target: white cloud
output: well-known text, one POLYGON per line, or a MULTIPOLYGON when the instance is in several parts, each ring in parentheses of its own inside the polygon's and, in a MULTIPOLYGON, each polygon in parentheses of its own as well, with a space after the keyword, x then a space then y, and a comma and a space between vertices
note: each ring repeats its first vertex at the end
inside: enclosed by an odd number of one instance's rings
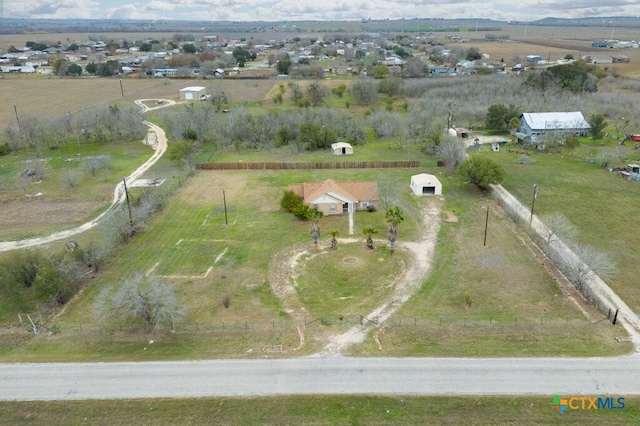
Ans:
POLYGON ((248 21, 339 20, 419 18, 481 18, 501 20, 533 20, 551 16, 570 18, 601 16, 640 16, 640 3, 634 0, 523 0, 516 2, 508 0, 327 0, 312 2, 297 0, 141 0, 130 2, 123 0, 4 0, 4 16, 10 18, 88 18, 218 20, 248 21))

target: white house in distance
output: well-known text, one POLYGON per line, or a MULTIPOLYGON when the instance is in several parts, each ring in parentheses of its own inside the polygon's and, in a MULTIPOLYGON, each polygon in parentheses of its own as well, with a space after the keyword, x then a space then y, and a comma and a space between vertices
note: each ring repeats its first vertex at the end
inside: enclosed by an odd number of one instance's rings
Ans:
POLYGON ((584 118, 581 112, 578 111, 574 112, 556 112, 534 113, 525 113, 521 114, 518 132, 525 134, 530 137, 533 142, 539 136, 547 134, 575 136, 586 136, 589 132, 591 127, 584 118))
POLYGON ((189 86, 179 90, 180 98, 182 100, 199 100, 206 95, 206 87, 198 86, 189 86))
POLYGON ((343 142, 336 142, 338 143, 333 143, 331 146, 331 151, 333 155, 353 155, 353 148, 349 143, 343 142))
POLYGON ((415 195, 423 196, 424 195, 442 195, 442 185, 436 176, 430 174, 424 173, 420 173, 422 174, 415 175, 411 177, 411 188, 415 195))

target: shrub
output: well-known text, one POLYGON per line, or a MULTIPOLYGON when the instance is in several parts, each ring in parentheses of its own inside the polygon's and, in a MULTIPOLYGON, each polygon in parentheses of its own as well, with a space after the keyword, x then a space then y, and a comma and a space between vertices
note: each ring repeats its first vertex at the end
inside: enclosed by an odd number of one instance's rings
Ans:
POLYGON ((280 203, 281 207, 287 211, 292 212, 296 209, 303 205, 303 199, 292 191, 286 189, 280 203))
POLYGON ((506 173, 503 167, 499 164, 490 159, 476 156, 470 156, 462 163, 459 170, 461 174, 469 179, 471 183, 476 185, 483 190, 488 190, 490 185, 499 183, 504 180, 506 173))
POLYGON ((5 144, 0 144, 0 156, 8 155, 11 151, 11 149, 9 143, 3 143, 5 144))
POLYGON ((227 294, 225 294, 222 299, 222 303, 225 308, 229 308, 230 306, 230 296, 227 294))

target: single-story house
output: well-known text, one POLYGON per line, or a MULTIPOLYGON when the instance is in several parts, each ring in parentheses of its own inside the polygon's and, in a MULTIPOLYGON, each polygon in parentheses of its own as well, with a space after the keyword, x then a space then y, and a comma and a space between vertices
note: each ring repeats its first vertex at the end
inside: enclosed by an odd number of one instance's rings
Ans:
POLYGON ((333 155, 353 155, 353 148, 349 143, 343 142, 336 142, 338 143, 333 143, 331 146, 331 151, 333 155))
POLYGON ((574 112, 557 112, 535 113, 524 113, 520 115, 520 123, 518 128, 518 132, 523 133, 530 137, 532 141, 536 141, 537 136, 548 134, 580 136, 586 136, 589 132, 591 127, 584 118, 581 112, 578 111, 574 112))
POLYGON ((198 86, 189 86, 179 90, 180 98, 182 100, 198 100, 202 97, 206 95, 206 87, 198 86))
POLYGON ((430 174, 424 173, 420 173, 422 174, 415 175, 411 177, 411 188, 415 195, 442 195, 442 185, 436 176, 430 174))
POLYGON ((373 181, 359 182, 336 182, 330 179, 321 182, 297 184, 289 185, 288 189, 297 195, 302 197, 304 202, 311 206, 316 208, 325 215, 334 215, 346 213, 352 213, 362 210, 366 210, 371 206, 377 209, 378 205, 378 189, 377 182, 373 181))

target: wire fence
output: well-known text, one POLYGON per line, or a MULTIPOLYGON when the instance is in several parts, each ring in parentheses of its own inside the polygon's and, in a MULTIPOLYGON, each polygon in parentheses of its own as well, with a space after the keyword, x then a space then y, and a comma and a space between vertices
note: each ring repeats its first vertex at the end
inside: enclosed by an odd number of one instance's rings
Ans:
MULTIPOLYGON (((537 317, 512 315, 480 316, 469 315, 465 316, 444 315, 430 318, 410 317, 393 317, 383 321, 374 316, 352 315, 331 315, 314 318, 306 316, 303 323, 298 324, 291 320, 274 320, 261 322, 237 321, 206 323, 187 321, 179 321, 173 324, 165 324, 160 327, 149 327, 145 324, 128 322, 99 324, 67 323, 61 322, 46 326, 37 323, 33 324, 26 323, 21 327, 7 328, 0 330, 0 335, 19 333, 79 335, 138 334, 158 332, 168 332, 188 335, 225 333, 248 334, 276 334, 297 333, 298 328, 312 332, 333 328, 337 332, 354 326, 363 327, 384 327, 394 329, 431 329, 440 327, 451 328, 490 328, 497 329, 512 328, 551 329, 590 327, 599 324, 613 324, 615 318, 618 322, 622 317, 616 317, 613 311, 608 315, 594 315, 590 317, 570 315, 563 317, 541 315, 537 317)), ((640 315, 631 320, 640 326, 640 315)))
MULTIPOLYGON (((305 320, 305 328, 340 326, 369 325, 371 324, 396 328, 447 326, 460 327, 478 327, 489 326, 502 327, 507 326, 511 327, 544 326, 589 326, 604 322, 612 323, 615 313, 611 312, 609 316, 603 315, 594 315, 590 317, 571 315, 562 317, 542 315, 538 317, 511 315, 487 316, 461 316, 445 315, 437 317, 424 318, 416 317, 394 317, 382 321, 376 316, 349 315, 325 316, 318 318, 310 318, 305 320)), ((633 320, 640 323, 640 315, 633 320)), ((622 317, 618 316, 617 321, 622 317)))

